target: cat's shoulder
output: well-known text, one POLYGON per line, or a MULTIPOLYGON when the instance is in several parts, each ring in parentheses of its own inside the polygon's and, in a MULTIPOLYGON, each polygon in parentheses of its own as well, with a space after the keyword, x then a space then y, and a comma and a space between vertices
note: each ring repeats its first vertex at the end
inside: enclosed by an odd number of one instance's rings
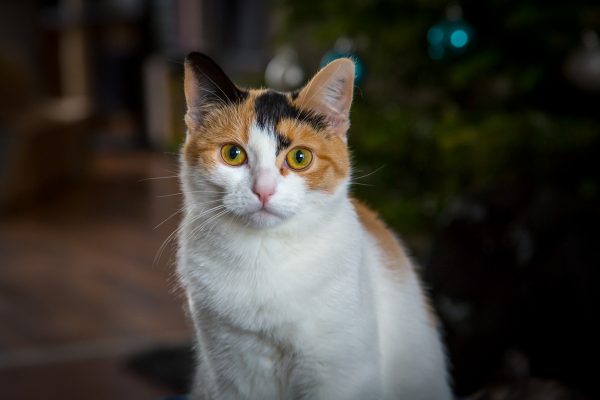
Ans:
POLYGON ((386 263, 390 268, 397 269, 409 268, 407 255, 402 244, 394 232, 390 230, 375 211, 370 208, 363 202, 355 198, 349 198, 352 204, 362 226, 376 241, 386 258, 386 263))

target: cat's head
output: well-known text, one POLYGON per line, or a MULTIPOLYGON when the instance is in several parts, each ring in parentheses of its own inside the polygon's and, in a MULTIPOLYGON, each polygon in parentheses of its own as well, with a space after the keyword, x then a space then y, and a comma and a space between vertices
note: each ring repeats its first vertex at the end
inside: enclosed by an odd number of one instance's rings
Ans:
POLYGON ((333 200, 345 194, 350 167, 346 136, 349 126, 349 112, 353 95, 354 65, 350 59, 335 60, 317 73, 302 90, 291 93, 282 93, 271 90, 243 90, 237 87, 209 57, 199 53, 192 53, 186 58, 184 87, 187 109, 185 119, 188 130, 182 156, 182 178, 187 204, 201 210, 214 209, 213 213, 227 214, 251 227, 269 227, 333 206, 333 200))

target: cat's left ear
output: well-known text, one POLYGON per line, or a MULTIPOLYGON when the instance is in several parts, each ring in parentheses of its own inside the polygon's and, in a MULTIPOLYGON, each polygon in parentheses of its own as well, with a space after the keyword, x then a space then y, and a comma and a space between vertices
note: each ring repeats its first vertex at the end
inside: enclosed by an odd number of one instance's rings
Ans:
POLYGON ((194 126, 203 123, 206 117, 213 109, 225 106, 239 102, 245 98, 246 93, 238 88, 228 77, 225 73, 211 58, 204 54, 196 52, 192 52, 186 57, 184 65, 184 89, 187 108, 186 119, 186 124, 194 126))
POLYGON ((300 92, 296 101, 298 107, 311 110, 321 115, 325 116, 329 129, 341 137, 345 140, 347 131, 350 125, 349 118, 349 114, 353 96, 354 79, 355 69, 354 62, 348 58, 342 58, 333 61, 319 71, 300 92))

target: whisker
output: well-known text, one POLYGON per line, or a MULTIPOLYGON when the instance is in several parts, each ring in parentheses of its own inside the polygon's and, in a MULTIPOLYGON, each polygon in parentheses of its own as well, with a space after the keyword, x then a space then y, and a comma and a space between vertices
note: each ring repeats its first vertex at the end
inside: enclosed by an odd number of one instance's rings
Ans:
POLYGON ((211 222, 215 222, 215 224, 211 226, 211 228, 209 232, 208 231, 208 235, 216 225, 217 220, 222 216, 230 212, 228 209, 220 211, 217 214, 212 216, 202 223, 199 227, 195 228, 192 232, 191 237, 197 233, 201 231, 207 232, 206 228, 211 222))
POLYGON ((352 177, 353 180, 360 179, 367 177, 376 173, 377 172, 378 172, 385 167, 385 164, 377 168, 373 171, 364 175, 355 177, 352 177))
POLYGON ((168 179, 179 178, 179 175, 171 175, 173 176, 169 176, 153 177, 145 178, 138 180, 138 182, 142 182, 152 180, 164 179, 168 179))
POLYGON ((210 235, 212 231, 216 226, 218 224, 218 220, 223 216, 229 213, 230 212, 229 210, 225 210, 218 213, 218 214, 214 216, 203 225, 204 227, 208 227, 211 222, 212 222, 212 224, 209 229, 206 230, 202 229, 207 233, 205 234, 210 235))
POLYGON ((174 212, 161 222, 152 229, 155 230, 157 229, 166 222, 176 215, 182 212, 184 208, 180 208, 174 212))
MULTIPOLYGON (((173 230, 163 242, 157 251, 157 252, 154 258, 153 265, 157 265, 156 264, 160 259, 168 243, 172 240, 174 236, 180 232, 186 225, 187 224, 184 220, 177 228, 173 230)), ((191 220, 190 222, 187 223, 191 223, 191 220)))
POLYGON ((349 183, 352 185, 367 186, 373 187, 377 185, 371 184, 362 183, 350 181, 349 183))
POLYGON ((220 205, 203 211, 197 215, 194 216, 191 220, 187 221, 182 221, 178 228, 175 229, 163 242, 159 248, 156 255, 154 259, 153 265, 155 265, 162 256, 162 254, 168 244, 184 227, 197 221, 209 212, 218 210, 225 207, 224 205, 220 205))
POLYGON ((184 191, 176 193, 162 195, 158 195, 155 197, 160 198, 175 196, 184 194, 199 193, 204 193, 219 194, 223 194, 227 192, 223 191, 203 191, 197 190, 199 191, 184 191))
POLYGON ((157 251, 153 261, 153 266, 155 266, 162 256, 162 254, 167 245, 174 236, 175 235, 184 228, 185 224, 185 222, 182 223, 182 224, 175 229, 171 233, 163 242, 157 251))
MULTIPOLYGON (((181 213, 185 208, 186 207, 181 207, 176 211, 169 216, 164 220, 153 228, 155 230, 158 228, 173 217, 179 213, 181 213)), ((216 199, 214 200, 207 201, 205 202, 197 203, 197 205, 204 205, 222 201, 220 200, 222 199, 216 199)))
POLYGON ((192 175, 182 175, 180 174, 176 171, 166 171, 174 174, 172 175, 167 176, 149 177, 140 179, 136 182, 142 182, 154 180, 167 179, 171 179, 187 177, 195 177, 192 175))

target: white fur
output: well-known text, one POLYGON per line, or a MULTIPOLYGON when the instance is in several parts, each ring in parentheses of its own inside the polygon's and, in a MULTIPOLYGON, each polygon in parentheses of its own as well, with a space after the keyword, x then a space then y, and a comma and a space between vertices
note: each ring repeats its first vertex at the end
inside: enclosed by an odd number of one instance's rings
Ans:
POLYGON ((450 399, 444 353, 438 334, 426 315, 419 282, 409 264, 396 275, 382 264, 382 255, 375 241, 361 225, 348 196, 348 183, 344 182, 331 194, 309 190, 297 174, 280 175, 275 164, 275 143, 272 135, 253 126, 247 145, 248 164, 240 167, 219 165, 211 171, 203 171, 182 161, 181 172, 185 203, 185 214, 179 236, 178 273, 188 298, 189 310, 197 332, 198 362, 193 394, 196 399, 450 399), (258 173, 273 173, 277 189, 269 203, 268 213, 259 210, 262 205, 250 188, 258 173))

